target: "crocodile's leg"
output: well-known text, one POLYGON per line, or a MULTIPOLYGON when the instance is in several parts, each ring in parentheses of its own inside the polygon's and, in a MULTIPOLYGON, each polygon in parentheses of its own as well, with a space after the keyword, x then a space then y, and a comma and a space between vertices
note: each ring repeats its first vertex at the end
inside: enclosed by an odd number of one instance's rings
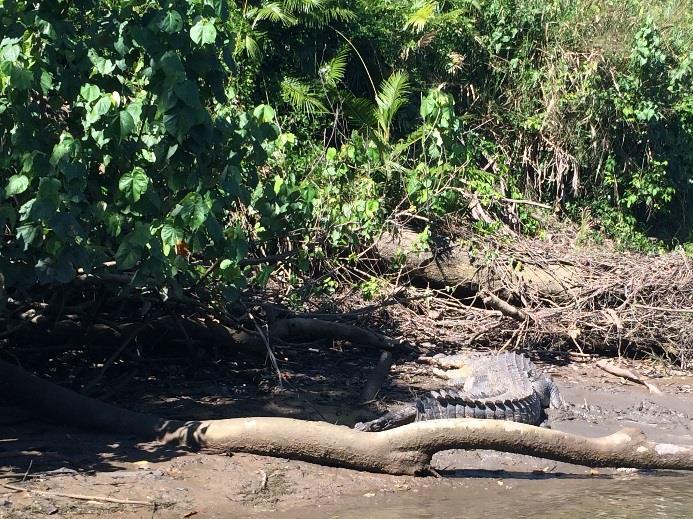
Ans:
POLYGON ((433 366, 432 371, 433 375, 439 378, 450 381, 450 386, 455 387, 460 387, 464 386, 466 378, 469 374, 469 370, 458 369, 450 370, 445 370, 434 367, 433 366))
POLYGON ((415 421, 417 414, 416 407, 412 406, 389 412, 377 419, 367 422, 360 422, 355 425, 354 429, 366 432, 376 432, 401 426, 415 421))

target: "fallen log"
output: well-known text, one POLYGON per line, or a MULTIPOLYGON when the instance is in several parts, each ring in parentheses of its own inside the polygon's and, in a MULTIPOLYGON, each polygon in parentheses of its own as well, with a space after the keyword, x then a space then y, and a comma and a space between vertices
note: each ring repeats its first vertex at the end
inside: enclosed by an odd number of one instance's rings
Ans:
POLYGON ((625 428, 608 436, 591 438, 509 421, 472 419, 468 418, 419 422, 380 432, 363 432, 322 422, 314 422, 285 418, 238 418, 186 424, 163 437, 164 441, 186 445, 191 440, 193 445, 300 460, 373 472, 414 475, 427 473, 434 453, 451 449, 489 449, 533 456, 592 467, 615 467, 693 470, 693 447, 649 442, 641 431, 635 428, 625 428))
POLYGON ((295 340, 302 337, 312 339, 323 338, 342 340, 364 346, 369 346, 386 350, 392 350, 405 347, 402 342, 363 328, 347 324, 310 318, 288 318, 275 321, 270 328, 270 336, 280 338, 287 341, 295 340))
POLYGON ((421 251, 419 235, 410 229, 398 229, 397 235, 386 232, 381 235, 375 244, 375 249, 381 257, 389 261, 401 262, 410 276, 423 279, 435 286, 457 287, 473 295, 483 289, 493 292, 507 288, 504 277, 511 276, 517 284, 530 287, 535 292, 554 301, 568 301, 574 299, 570 291, 580 286, 580 271, 574 267, 558 263, 543 266, 533 265, 524 265, 520 271, 510 268, 502 275, 493 266, 474 261, 466 248, 452 242, 438 244, 429 251, 421 251))
POLYGON ((368 433, 322 422, 314 422, 285 418, 241 418, 222 420, 182 422, 165 420, 151 415, 130 411, 86 397, 34 376, 8 363, 0 361, 0 390, 5 397, 44 418, 48 418, 64 424, 134 435, 141 440, 155 439, 164 444, 174 444, 196 448, 208 448, 273 456, 368 471, 395 474, 422 474, 428 471, 433 453, 450 449, 489 449, 529 455, 593 467, 619 467, 693 470, 693 447, 649 442, 639 429, 627 428, 608 436, 592 438, 506 421, 467 419, 436 420, 416 423, 381 432, 368 433))

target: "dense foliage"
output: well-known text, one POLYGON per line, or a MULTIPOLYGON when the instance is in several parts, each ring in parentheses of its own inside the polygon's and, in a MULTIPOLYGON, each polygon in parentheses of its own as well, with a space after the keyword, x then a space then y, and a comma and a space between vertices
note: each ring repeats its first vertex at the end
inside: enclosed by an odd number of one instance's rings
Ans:
POLYGON ((413 215, 426 220, 452 214, 482 214, 479 225, 494 227, 486 217, 502 219, 526 232, 541 232, 542 223, 525 206, 512 204, 508 199, 529 198, 550 203, 576 218, 590 210, 607 231, 630 245, 649 246, 648 231, 668 241, 690 241, 693 222, 693 15, 684 0, 579 2, 520 0, 381 1, 293 0, 230 2, 223 0, 4 1, 0 1, 0 222, 4 229, 0 269, 7 287, 69 282, 79 273, 117 269, 134 273, 133 284, 164 287, 177 293, 201 280, 222 280, 226 297, 232 299, 247 282, 265 283, 271 270, 245 267, 247 253, 271 254, 288 241, 301 257, 321 254, 326 247, 346 247, 375 234, 392 216, 413 215))

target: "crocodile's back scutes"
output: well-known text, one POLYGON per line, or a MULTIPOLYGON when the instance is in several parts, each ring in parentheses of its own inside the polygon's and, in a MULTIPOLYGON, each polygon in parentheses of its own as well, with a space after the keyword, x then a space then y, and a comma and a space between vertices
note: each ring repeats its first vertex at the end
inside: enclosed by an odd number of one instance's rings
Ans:
POLYGON ((537 393, 534 382, 539 374, 537 368, 528 357, 512 352, 506 352, 498 355, 480 355, 472 354, 465 360, 472 368, 473 375, 459 382, 454 388, 431 392, 431 397, 419 399, 416 403, 417 411, 416 421, 448 418, 485 418, 509 420, 536 425, 542 421, 543 408, 541 395, 537 393))
POLYGON ((473 418, 507 420, 530 424, 537 424, 541 422, 543 410, 539 396, 535 392, 523 399, 499 401, 471 401, 457 394, 453 391, 442 391, 443 395, 433 391, 434 396, 416 400, 417 413, 416 421, 420 421, 453 418, 473 418))

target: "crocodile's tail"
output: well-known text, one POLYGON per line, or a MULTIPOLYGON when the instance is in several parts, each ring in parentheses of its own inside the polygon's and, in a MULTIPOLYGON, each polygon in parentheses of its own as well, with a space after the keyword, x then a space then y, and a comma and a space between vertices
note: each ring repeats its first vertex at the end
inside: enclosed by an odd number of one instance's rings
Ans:
POLYGON ((358 422, 354 427, 354 429, 366 432, 377 432, 401 426, 415 421, 417 417, 417 409, 410 405, 402 409, 389 412, 377 419, 367 422, 358 422))

